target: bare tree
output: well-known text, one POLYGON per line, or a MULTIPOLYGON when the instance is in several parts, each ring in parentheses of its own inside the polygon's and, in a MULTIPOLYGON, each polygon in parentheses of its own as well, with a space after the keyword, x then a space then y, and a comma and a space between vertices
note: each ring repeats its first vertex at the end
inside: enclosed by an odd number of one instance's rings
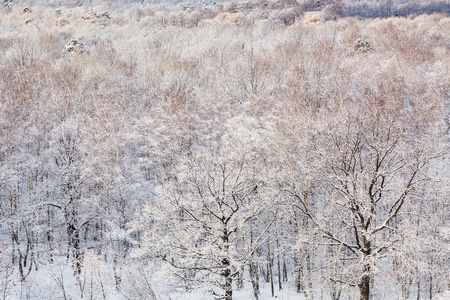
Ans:
MULTIPOLYGON (((393 103, 376 98, 365 101, 341 112, 332 120, 328 121, 327 128, 322 131, 320 141, 326 165, 322 172, 329 190, 327 203, 320 214, 312 210, 300 195, 296 195, 300 201, 298 208, 313 222, 326 238, 345 247, 357 263, 357 275, 349 283, 358 286, 361 300, 371 299, 371 287, 376 270, 376 266, 381 257, 389 252, 393 246, 392 232, 397 230, 399 216, 417 185, 428 179, 425 169, 439 154, 428 141, 432 140, 434 132, 433 123, 417 129, 412 126, 412 120, 400 102, 393 103), (339 215, 339 225, 331 228, 325 218, 330 218, 324 211, 336 211, 339 215), (420 135, 420 140, 416 139, 420 135)), ((425 112, 433 117, 433 110, 425 112)), ((414 115, 419 118, 424 116, 414 115)))

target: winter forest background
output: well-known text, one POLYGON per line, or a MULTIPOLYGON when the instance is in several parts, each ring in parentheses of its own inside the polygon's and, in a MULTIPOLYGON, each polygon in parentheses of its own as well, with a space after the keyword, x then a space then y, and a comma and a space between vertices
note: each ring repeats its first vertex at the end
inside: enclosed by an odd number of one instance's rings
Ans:
POLYGON ((269 299, 276 295, 279 299, 450 299, 450 155, 450 2, 446 1, 369 0, 303 1, 280 0, 216 1, 26 1, 4 0, 0 9, 0 299, 269 299))

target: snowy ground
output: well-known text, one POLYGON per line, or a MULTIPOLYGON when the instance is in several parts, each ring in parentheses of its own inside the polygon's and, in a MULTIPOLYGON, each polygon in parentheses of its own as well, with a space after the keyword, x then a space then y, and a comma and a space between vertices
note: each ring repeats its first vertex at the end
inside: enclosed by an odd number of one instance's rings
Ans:
MULTIPOLYGON (((289 300, 301 300, 305 299, 303 295, 296 293, 295 289, 287 287, 279 292, 278 289, 275 289, 274 298, 271 295, 270 285, 266 284, 267 285, 263 285, 261 289, 260 300, 276 299, 289 300)), ((204 290, 198 290, 191 293, 176 294, 172 294, 161 298, 165 300, 167 299, 176 300, 203 300, 201 299, 209 300, 214 298, 210 293, 204 290)), ((246 288, 240 291, 233 291, 233 299, 239 300, 254 299, 250 284, 246 288)))
POLYGON ((433 300, 449 300, 450 298, 450 290, 448 291, 446 291, 438 294, 433 297, 433 300))
MULTIPOLYGON (((53 279, 50 272, 39 271, 39 276, 33 280, 34 284, 27 287, 20 288, 5 299, 11 300, 30 299, 46 299, 50 300, 63 299, 79 300, 84 299, 77 292, 79 288, 68 270, 63 271, 63 276, 54 277, 59 272, 53 269, 53 279), (55 279, 61 283, 64 281, 64 295, 62 292, 61 286, 55 285, 55 279)), ((169 292, 168 287, 164 287, 162 282, 155 282, 153 286, 154 291, 158 300, 214 300, 215 298, 207 288, 201 289, 196 289, 191 292, 187 292, 182 290, 169 292)), ((260 291, 259 300, 279 299, 286 300, 302 300, 306 299, 304 295, 297 293, 294 285, 290 283, 284 285, 283 290, 279 291, 275 286, 274 297, 271 294, 270 284, 264 282, 260 282, 260 291)), ((242 290, 233 290, 233 300, 250 300, 254 299, 251 283, 246 282, 242 290)), ((392 289, 386 289, 386 291, 374 297, 374 300, 394 300, 401 299, 401 296, 392 289)), ((113 289, 110 288, 106 290, 108 299, 115 300, 134 299, 129 293, 127 297, 113 289)), ((326 300, 330 299, 329 293, 324 290, 316 290, 314 299, 326 300)), ((450 300, 450 290, 434 295, 432 300, 450 300)), ((346 293, 342 295, 341 300, 355 300, 359 299, 356 292, 350 294, 346 293)), ((98 294, 91 299, 100 299, 98 294)), ((409 299, 416 299, 415 295, 409 299)))

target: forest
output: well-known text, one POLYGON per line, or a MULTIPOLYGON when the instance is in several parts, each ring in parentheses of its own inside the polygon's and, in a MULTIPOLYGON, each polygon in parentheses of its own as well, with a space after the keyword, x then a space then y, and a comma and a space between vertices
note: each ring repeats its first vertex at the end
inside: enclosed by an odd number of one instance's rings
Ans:
POLYGON ((106 300, 231 299, 367 300, 450 299, 450 5, 449 1, 357 0, 138 1, 4 0, 0 7, 0 300, 102 299, 106 300))

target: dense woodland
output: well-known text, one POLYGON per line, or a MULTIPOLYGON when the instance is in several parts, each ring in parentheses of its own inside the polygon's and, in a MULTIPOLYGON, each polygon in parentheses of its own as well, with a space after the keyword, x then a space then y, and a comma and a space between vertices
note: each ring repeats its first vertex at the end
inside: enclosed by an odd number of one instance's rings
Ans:
POLYGON ((261 299, 261 288, 270 289, 272 295, 286 288, 297 291, 299 299, 430 299, 450 289, 450 154, 450 22, 448 1, 241 1, 230 2, 132 1, 32 1, 26 2, 5 0, 0 10, 0 299, 167 299, 176 292, 181 295, 201 291, 197 299, 237 299, 236 293, 247 289, 255 299, 261 299))

